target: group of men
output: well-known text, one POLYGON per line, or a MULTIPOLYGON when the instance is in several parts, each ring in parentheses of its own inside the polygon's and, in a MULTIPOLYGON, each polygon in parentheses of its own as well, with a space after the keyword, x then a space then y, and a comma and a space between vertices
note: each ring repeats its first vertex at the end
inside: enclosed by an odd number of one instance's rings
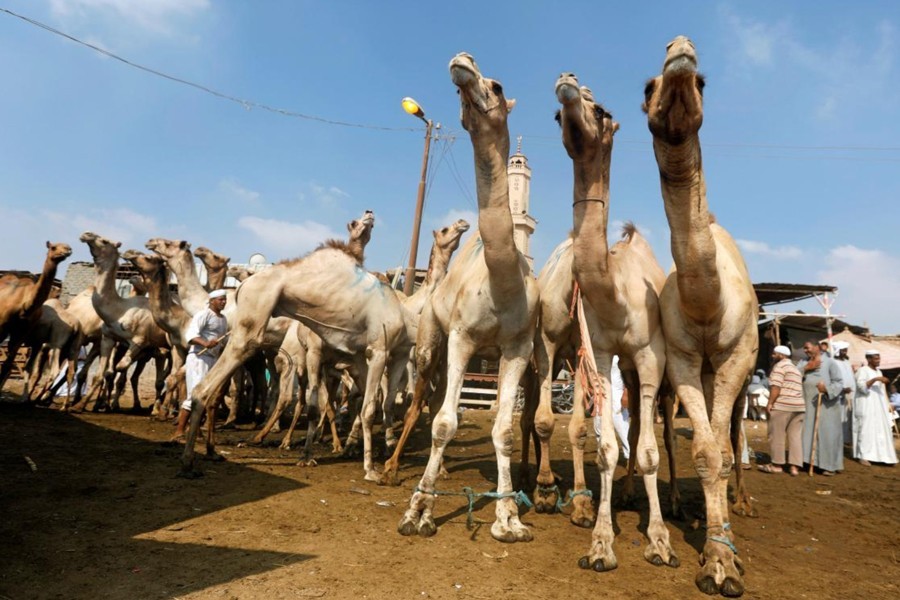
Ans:
POLYGON ((869 466, 874 462, 892 465, 898 462, 893 440, 892 425, 895 409, 888 397, 889 381, 880 370, 880 352, 868 349, 865 354, 867 364, 854 370, 848 356, 849 344, 836 340, 833 345, 834 358, 815 342, 806 342, 802 348, 807 357, 795 365, 790 359, 792 350, 780 344, 773 351, 774 364, 769 379, 770 389, 767 407, 771 463, 759 466, 761 472, 798 474, 803 465, 811 465, 827 477, 843 471, 844 444, 852 446, 852 455, 861 465, 869 466))

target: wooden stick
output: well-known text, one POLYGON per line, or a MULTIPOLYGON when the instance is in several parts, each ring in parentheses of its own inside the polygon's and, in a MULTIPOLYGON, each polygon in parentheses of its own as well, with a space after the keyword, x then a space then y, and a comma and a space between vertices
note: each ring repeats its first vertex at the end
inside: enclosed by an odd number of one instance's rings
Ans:
MULTIPOLYGON (((208 351, 212 349, 210 348, 204 348, 196 353, 198 357, 204 354, 208 351)), ((219 343, 220 342, 224 340, 229 336, 231 335, 231 331, 229 331, 219 338, 218 339, 219 343)))
POLYGON ((823 393, 819 392, 817 396, 816 407, 816 413, 814 419, 814 427, 809 467, 809 476, 813 477, 814 471, 814 465, 816 452, 817 448, 818 434, 819 419, 822 403, 823 393))

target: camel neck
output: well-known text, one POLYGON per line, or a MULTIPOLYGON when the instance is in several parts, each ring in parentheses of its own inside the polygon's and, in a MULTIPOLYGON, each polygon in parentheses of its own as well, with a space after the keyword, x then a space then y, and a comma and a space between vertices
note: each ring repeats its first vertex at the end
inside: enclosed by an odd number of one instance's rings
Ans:
POLYGON ((474 151, 477 195, 479 208, 478 222, 480 235, 484 246, 484 258, 492 284, 504 289, 520 288, 524 285, 520 271, 520 257, 514 241, 512 217, 510 211, 507 166, 509 147, 508 131, 504 139, 499 140, 499 144, 486 144, 472 139, 474 151))
POLYGON ((41 274, 32 289, 32 296, 27 303, 30 308, 29 312, 43 305, 49 297, 58 267, 58 263, 52 260, 48 257, 44 263, 41 274))
POLYGON ((185 309, 192 315, 204 309, 208 302, 208 293, 201 285, 192 255, 186 251, 181 251, 171 258, 166 258, 166 263, 176 276, 179 296, 185 309))
POLYGON ((95 264, 97 274, 95 282, 95 289, 92 297, 94 308, 104 321, 115 320, 113 315, 125 300, 118 295, 115 284, 119 260, 118 251, 113 256, 103 259, 95 264), (97 301, 98 296, 102 301, 97 301))
POLYGON ((615 290, 609 275, 607 231, 609 206, 609 176, 612 147, 606 152, 598 153, 599 159, 592 163, 573 161, 574 175, 573 200, 573 222, 575 235, 573 240, 574 270, 577 274, 579 284, 590 298, 598 294, 609 295, 615 290))
POLYGON ((205 265, 207 272, 207 284, 205 289, 209 292, 224 288, 224 286, 227 274, 227 265, 220 267, 210 267, 209 265, 205 265))
POLYGON ((184 345, 182 337, 182 330, 186 320, 186 314, 183 308, 173 302, 168 282, 168 272, 167 268, 161 268, 153 275, 148 292, 148 298, 151 312, 158 323, 171 337, 173 343, 184 345))
POLYGON ((699 136, 695 135, 682 143, 673 146, 654 138, 654 147, 660 174, 661 189, 665 210, 671 233, 671 249, 676 268, 678 287, 684 305, 708 316, 718 302, 721 287, 716 264, 716 248, 711 229, 711 217, 708 207, 699 136))
POLYGON ((410 296, 403 301, 405 307, 415 314, 420 314, 424 306, 425 301, 432 293, 436 287, 444 278, 446 274, 451 252, 448 252, 443 249, 435 242, 432 248, 427 272, 424 280, 421 286, 410 296))

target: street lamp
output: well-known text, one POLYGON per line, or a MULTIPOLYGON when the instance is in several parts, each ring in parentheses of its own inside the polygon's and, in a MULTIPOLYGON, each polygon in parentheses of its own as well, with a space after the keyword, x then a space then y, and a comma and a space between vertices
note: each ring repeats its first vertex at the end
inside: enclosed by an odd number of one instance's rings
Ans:
POLYGON ((409 262, 406 271, 403 293, 408 296, 412 294, 415 279, 416 263, 425 191, 427 167, 428 163, 433 122, 425 117, 424 109, 411 97, 404 97, 401 102, 404 110, 408 113, 422 120, 426 125, 425 141, 421 174, 418 190, 409 257, 409 262))

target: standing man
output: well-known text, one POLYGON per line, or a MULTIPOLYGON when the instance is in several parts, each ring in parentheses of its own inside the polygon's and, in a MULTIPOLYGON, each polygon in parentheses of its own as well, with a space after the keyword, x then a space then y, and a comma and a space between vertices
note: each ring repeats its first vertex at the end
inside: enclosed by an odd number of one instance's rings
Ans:
POLYGON ((775 361, 769 380, 770 388, 768 403, 766 409, 769 415, 768 424, 768 439, 770 444, 771 464, 759 466, 759 470, 768 473, 780 473, 785 471, 785 464, 789 466, 790 476, 797 476, 804 461, 802 432, 806 407, 803 394, 802 379, 800 372, 790 359, 791 352, 787 346, 779 345, 774 348, 772 357, 775 361), (787 462, 784 458, 787 450, 787 462))
MULTIPOLYGON (((629 427, 628 393, 618 365, 619 361, 618 355, 614 355, 612 360, 611 375, 611 384, 613 419, 614 428, 621 443, 623 459, 627 461, 630 456, 630 449, 628 437, 629 427)), ((598 445, 601 439, 601 421, 598 414, 594 419, 594 427, 598 445)))
POLYGON ((852 416, 853 404, 852 400, 855 394, 856 383, 855 379, 855 375, 848 356, 849 347, 849 343, 839 340, 835 340, 832 345, 835 353, 835 359, 841 371, 843 384, 843 389, 841 394, 842 412, 843 441, 845 445, 852 445, 852 416))
POLYGON ((806 406, 803 433, 803 450, 805 461, 819 468, 824 476, 832 476, 843 469, 843 434, 841 414, 841 398, 843 387, 843 381, 840 369, 833 359, 821 352, 817 343, 809 341, 802 347, 808 358, 797 365, 803 379, 803 393, 806 406), (812 456, 813 439, 817 434, 816 455, 812 456), (816 422, 818 418, 818 424, 816 433, 816 422))
POLYGON ((853 416, 853 455, 861 465, 870 466, 872 461, 892 465, 898 462, 896 451, 894 447, 891 426, 890 406, 886 391, 889 381, 880 370, 880 353, 876 350, 869 350, 865 353, 868 364, 858 370, 856 378, 856 399, 853 416))
POLYGON ((185 364, 186 397, 181 407, 173 440, 182 439, 192 410, 192 392, 216 361, 221 351, 221 345, 227 332, 227 322, 222 313, 227 303, 226 292, 223 288, 210 292, 208 308, 196 313, 192 318, 185 337, 190 341, 185 364))

